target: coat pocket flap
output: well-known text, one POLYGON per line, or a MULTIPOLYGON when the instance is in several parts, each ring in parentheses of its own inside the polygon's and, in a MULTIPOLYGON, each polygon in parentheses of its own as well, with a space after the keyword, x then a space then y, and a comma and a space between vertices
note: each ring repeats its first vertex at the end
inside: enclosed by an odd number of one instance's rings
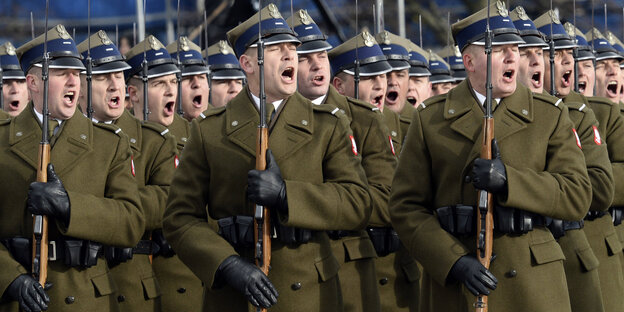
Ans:
POLYGON ((97 294, 97 296, 104 296, 112 294, 116 289, 115 288, 108 274, 109 273, 107 273, 91 278, 92 284, 93 284, 97 294))
POLYGON ((565 257, 558 243, 554 239, 549 241, 530 245, 530 249, 533 257, 535 261, 538 265, 560 260, 565 260, 565 257))
POLYGON ((585 249, 576 251, 577 255, 586 271, 590 271, 596 269, 599 265, 599 261, 591 248, 587 248, 585 249))
POLYGON ((407 281, 411 283, 420 281, 419 280, 421 275, 421 272, 416 261, 412 261, 407 263, 402 264, 402 269, 406 277, 407 281))
POLYGON ((608 248, 609 252, 609 256, 615 255, 616 254, 622 252, 622 245, 616 233, 610 233, 612 234, 608 234, 605 238, 606 244, 608 248))
POLYGON ((368 237, 356 237, 354 238, 343 239, 343 243, 349 260, 353 260, 369 258, 376 258, 377 256, 376 252, 372 243, 368 237))
POLYGON ((145 296, 150 299, 153 299, 159 296, 160 296, 160 289, 158 283, 155 278, 156 277, 150 277, 144 278, 141 280, 143 287, 145 296))
POLYGON ((315 262, 315 266, 319 275, 319 278, 324 282, 336 276, 340 267, 340 265, 334 256, 331 255, 315 262))

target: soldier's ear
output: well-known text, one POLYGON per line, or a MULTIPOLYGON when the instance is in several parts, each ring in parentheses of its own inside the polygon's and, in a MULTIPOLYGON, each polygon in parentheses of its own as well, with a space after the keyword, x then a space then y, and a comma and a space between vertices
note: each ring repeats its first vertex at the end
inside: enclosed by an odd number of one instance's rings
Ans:
POLYGON ((464 66, 467 72, 475 72, 476 68, 475 69, 474 59, 472 54, 468 52, 469 53, 463 53, 462 56, 464 66))
POLYGON ((40 83, 40 79, 37 75, 29 73, 29 74, 26 75, 26 81, 28 90, 32 92, 39 92, 39 88, 40 86, 39 81, 40 83))
POLYGON ((339 94, 344 95, 345 95, 346 90, 345 89, 344 83, 339 77, 335 76, 332 80, 332 85, 335 87, 339 94))
POLYGON ((257 65, 257 60, 246 53, 243 53, 239 59, 239 62, 243 70, 248 76, 254 73, 254 63, 255 61, 257 65))

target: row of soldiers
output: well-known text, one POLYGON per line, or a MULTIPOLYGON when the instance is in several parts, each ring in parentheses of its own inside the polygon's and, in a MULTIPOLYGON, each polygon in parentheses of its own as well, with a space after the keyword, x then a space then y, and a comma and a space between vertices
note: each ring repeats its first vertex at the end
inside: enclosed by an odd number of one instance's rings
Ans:
POLYGON ((122 56, 102 30, 77 46, 61 24, 48 31, 50 66, 49 116, 52 151, 47 183, 35 182, 37 146, 41 128, 43 95, 41 69, 44 35, 11 52, 7 44, 4 50, 16 59, 4 74, 28 86, 29 101, 21 113, 0 123, 5 196, 0 200, 0 262, 6 269, 0 274, 1 310, 127 311, 246 311, 254 306, 279 311, 463 311, 471 309, 476 295, 488 294, 491 310, 618 311, 623 307, 622 241, 620 176, 624 131, 619 101, 621 56, 596 29, 584 36, 580 31, 561 24, 552 10, 532 22, 520 6, 509 13, 500 1, 490 6, 491 16, 484 9, 452 25, 456 47, 439 57, 388 31, 373 36, 365 31, 333 49, 307 12, 300 10, 286 22, 272 3, 227 33, 229 44, 222 41, 204 51, 184 37, 166 47, 151 35, 122 56), (496 194, 494 258, 489 271, 474 257, 477 188, 496 194), (50 229, 50 285, 43 287, 29 275, 32 226, 30 214, 46 214, 55 220, 50 229), (496 140, 493 160, 479 158, 486 79, 484 41, 486 18, 493 30, 492 75, 496 140), (253 263, 253 213, 255 204, 269 206, 272 212, 272 264, 267 277, 253 263), (260 113, 269 115, 269 149, 266 170, 254 170, 257 127, 260 113), (85 57, 93 57, 92 97, 93 119, 87 119, 85 57), (259 17, 264 45, 264 77, 260 78, 257 49, 259 17), (180 73, 184 116, 190 124, 175 113, 178 84, 175 73, 180 73), (259 112, 260 80, 265 82, 267 111, 259 112), (578 64, 583 95, 572 90, 576 60, 578 64), (232 90, 217 96, 216 85, 224 82, 232 90), (123 104, 126 89, 132 112, 123 104), (552 53, 554 67, 546 66, 552 53), (214 107, 206 110, 209 97, 214 107))

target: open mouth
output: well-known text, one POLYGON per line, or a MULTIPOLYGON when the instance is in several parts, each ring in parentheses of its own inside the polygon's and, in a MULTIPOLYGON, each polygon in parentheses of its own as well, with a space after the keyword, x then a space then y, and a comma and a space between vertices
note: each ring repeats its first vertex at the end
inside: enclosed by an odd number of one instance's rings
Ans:
POLYGON ((562 77, 562 82, 564 87, 569 87, 570 85, 570 80, 572 72, 569 70, 565 72, 562 77))
POLYGON ((169 101, 171 102, 167 102, 165 105, 164 111, 166 116, 172 115, 174 111, 174 107, 175 103, 174 101, 169 101))
POLYGON ((120 103, 120 97, 115 96, 110 99, 109 106, 114 107, 118 107, 120 103))
POLYGON ((394 103, 398 97, 398 92, 394 91, 391 91, 387 93, 386 98, 387 102, 394 103))
POLYGON ((586 89, 587 83, 583 81, 579 81, 578 85, 579 89, 580 94, 581 93, 584 93, 586 89))
POLYGON ((200 95, 198 95, 193 98, 193 103, 194 107, 198 108, 201 107, 202 103, 202 96, 200 95))
POLYGON ((513 82, 513 80, 515 72, 514 70, 508 70, 504 72, 503 76, 503 80, 506 82, 513 82))
POLYGON ((409 96, 408 95, 407 100, 408 102, 413 105, 416 105, 417 99, 415 97, 409 96))
POLYGON ((374 97, 370 103, 377 107, 381 107, 381 106, 383 103, 384 96, 383 95, 379 95, 379 96, 374 97))
POLYGON ((66 93, 65 92, 63 99, 63 101, 66 103, 64 104, 70 105, 74 102, 75 94, 75 92, 74 91, 70 91, 66 93))
POLYGON ((536 72, 532 75, 531 80, 532 84, 536 87, 540 87, 542 83, 541 76, 541 72, 536 72))
POLYGON ((325 80, 323 75, 315 75, 312 80, 313 84, 317 86, 321 86, 325 80))
POLYGON ((618 82, 616 81, 609 81, 607 87, 607 93, 609 96, 610 97, 615 97, 619 95, 618 90, 618 82))
POLYGON ((19 107, 19 101, 12 101, 9 103, 10 109, 14 110, 17 110, 19 107))
POLYGON ((282 73, 281 75, 284 80, 288 82, 293 82, 294 80, 294 68, 292 67, 287 67, 282 73))

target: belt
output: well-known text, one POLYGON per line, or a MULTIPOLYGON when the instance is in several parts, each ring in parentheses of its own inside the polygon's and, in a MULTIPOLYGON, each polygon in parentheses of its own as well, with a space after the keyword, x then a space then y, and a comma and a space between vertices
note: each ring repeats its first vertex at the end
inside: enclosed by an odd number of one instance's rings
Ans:
POLYGON ((608 209, 612 217, 612 219, 614 226, 617 226, 621 224, 622 222, 624 210, 624 208, 620 207, 612 207, 608 209))
POLYGON ((334 240, 338 240, 348 236, 359 236, 359 233, 355 231, 337 230, 330 230, 332 231, 327 231, 327 233, 330 239, 334 240))
POLYGON ((589 211, 585 217, 584 219, 590 221, 600 218, 606 215, 608 213, 604 211, 589 211))
MULTIPOLYGON (((48 261, 61 261, 66 258, 69 251, 62 247, 71 242, 79 242, 82 244, 91 242, 90 241, 76 240, 64 240, 66 241, 58 240, 53 240, 48 242, 48 261)), ((93 246, 98 250, 96 255, 99 259, 104 257, 104 248, 101 248, 101 245, 97 244, 93 246)))
POLYGON ((136 246, 132 248, 133 252, 133 254, 141 254, 150 255, 158 253, 159 247, 157 244, 150 240, 140 240, 136 246))

